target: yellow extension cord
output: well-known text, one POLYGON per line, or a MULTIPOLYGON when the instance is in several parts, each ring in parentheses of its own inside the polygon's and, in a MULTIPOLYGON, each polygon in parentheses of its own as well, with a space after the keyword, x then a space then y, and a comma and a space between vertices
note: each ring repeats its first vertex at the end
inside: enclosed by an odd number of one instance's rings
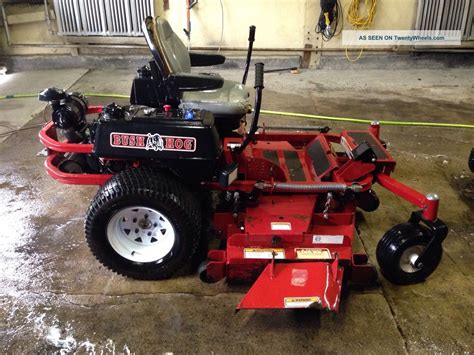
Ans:
POLYGON ((352 0, 348 8, 347 15, 347 21, 356 29, 366 29, 370 28, 372 24, 375 17, 376 12, 377 0, 365 0, 365 5, 367 13, 364 17, 360 12, 360 0, 352 0))
MULTIPOLYGON (((266 110, 259 111, 263 114, 278 116, 293 117, 316 120, 323 120, 341 122, 346 122, 362 124, 369 124, 375 120, 345 117, 339 117, 319 115, 285 112, 266 110)), ((409 121, 379 120, 381 125, 404 126, 436 127, 443 128, 474 129, 474 124, 448 123, 423 122, 409 121)), ((129 99, 129 95, 114 94, 106 93, 85 93, 84 96, 97 97, 116 98, 129 99)), ((7 99, 38 97, 38 94, 15 94, 11 95, 0 95, 0 100, 7 99)))
POLYGON ((345 55, 348 61, 352 62, 353 63, 357 62, 362 56, 364 49, 365 48, 361 48, 361 49, 357 57, 355 58, 353 58, 349 57, 348 50, 346 47, 345 51, 345 55))
MULTIPOLYGON (((366 16, 361 15, 360 6, 360 0, 352 0, 348 8, 347 13, 347 21, 356 29, 366 29, 370 28, 372 24, 375 17, 377 4, 377 0, 365 0, 365 7, 367 12, 366 16)), ((348 53, 348 49, 346 47, 345 51, 346 59, 353 63, 358 61, 362 57, 363 51, 363 47, 360 51, 359 55, 355 58, 351 58, 348 53)))

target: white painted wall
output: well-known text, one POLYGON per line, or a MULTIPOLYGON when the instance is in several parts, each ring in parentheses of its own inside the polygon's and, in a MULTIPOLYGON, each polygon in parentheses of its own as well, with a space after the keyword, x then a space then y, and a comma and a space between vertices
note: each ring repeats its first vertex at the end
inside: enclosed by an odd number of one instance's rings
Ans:
MULTIPOLYGON (((248 29, 250 25, 257 25, 257 41, 256 46, 269 48, 302 47, 304 39, 304 21, 306 0, 222 0, 224 11, 224 27, 223 46, 240 47, 247 47, 248 29)), ((191 11, 192 31, 192 38, 191 45, 196 46, 219 46, 221 36, 221 8, 219 0, 201 0, 191 11)), ((170 9, 162 14, 171 24, 175 31, 185 38, 182 29, 186 27, 186 0, 170 0, 170 9)))

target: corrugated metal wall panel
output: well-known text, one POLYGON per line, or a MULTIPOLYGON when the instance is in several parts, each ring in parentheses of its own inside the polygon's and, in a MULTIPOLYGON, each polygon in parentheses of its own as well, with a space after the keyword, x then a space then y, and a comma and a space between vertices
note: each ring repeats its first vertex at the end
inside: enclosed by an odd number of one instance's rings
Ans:
POLYGON ((468 16, 468 19, 466 29, 466 39, 473 40, 474 40, 474 1, 472 1, 468 16))
POLYGON ((474 6, 474 0, 418 0, 418 9, 416 25, 416 30, 460 30, 463 34, 463 39, 468 40, 472 40, 474 35, 473 28, 474 6))
POLYGON ((58 25, 58 35, 79 36, 86 36, 90 35, 101 36, 142 36, 141 25, 144 19, 148 16, 154 16, 154 0, 54 0, 54 4, 58 25))

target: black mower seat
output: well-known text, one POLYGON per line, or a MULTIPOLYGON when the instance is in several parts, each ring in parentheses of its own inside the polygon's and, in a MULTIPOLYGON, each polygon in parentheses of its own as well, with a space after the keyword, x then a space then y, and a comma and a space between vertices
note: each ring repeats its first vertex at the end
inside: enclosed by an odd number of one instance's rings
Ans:
MULTIPOLYGON (((181 101, 180 107, 184 109, 200 109, 207 110, 213 113, 217 124, 233 129, 238 128, 240 119, 246 114, 250 112, 252 107, 249 98, 249 93, 243 85, 234 81, 224 80, 223 86, 219 89, 202 91, 184 91, 181 101), (224 120, 229 120, 229 122, 221 122, 224 120)), ((193 65, 209 65, 220 64, 226 59, 218 55, 203 54, 188 52, 186 47, 177 35, 172 29, 168 21, 162 18, 156 18, 153 34, 151 38, 155 41, 154 45, 159 53, 163 70, 164 70, 163 76, 176 73, 190 73, 193 65)))

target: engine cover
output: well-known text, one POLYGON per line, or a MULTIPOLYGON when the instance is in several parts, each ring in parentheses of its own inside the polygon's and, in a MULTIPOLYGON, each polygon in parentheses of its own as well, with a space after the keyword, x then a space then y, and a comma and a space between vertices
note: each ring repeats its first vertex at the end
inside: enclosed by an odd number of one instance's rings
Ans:
POLYGON ((222 144, 214 124, 214 118, 211 112, 202 111, 183 112, 179 110, 161 113, 146 113, 147 108, 142 108, 132 114, 129 110, 118 119, 111 118, 110 115, 101 115, 95 126, 93 135, 94 153, 100 158, 115 158, 141 161, 150 160, 163 167, 168 168, 188 180, 208 180, 214 176, 217 161, 222 153, 222 144))

